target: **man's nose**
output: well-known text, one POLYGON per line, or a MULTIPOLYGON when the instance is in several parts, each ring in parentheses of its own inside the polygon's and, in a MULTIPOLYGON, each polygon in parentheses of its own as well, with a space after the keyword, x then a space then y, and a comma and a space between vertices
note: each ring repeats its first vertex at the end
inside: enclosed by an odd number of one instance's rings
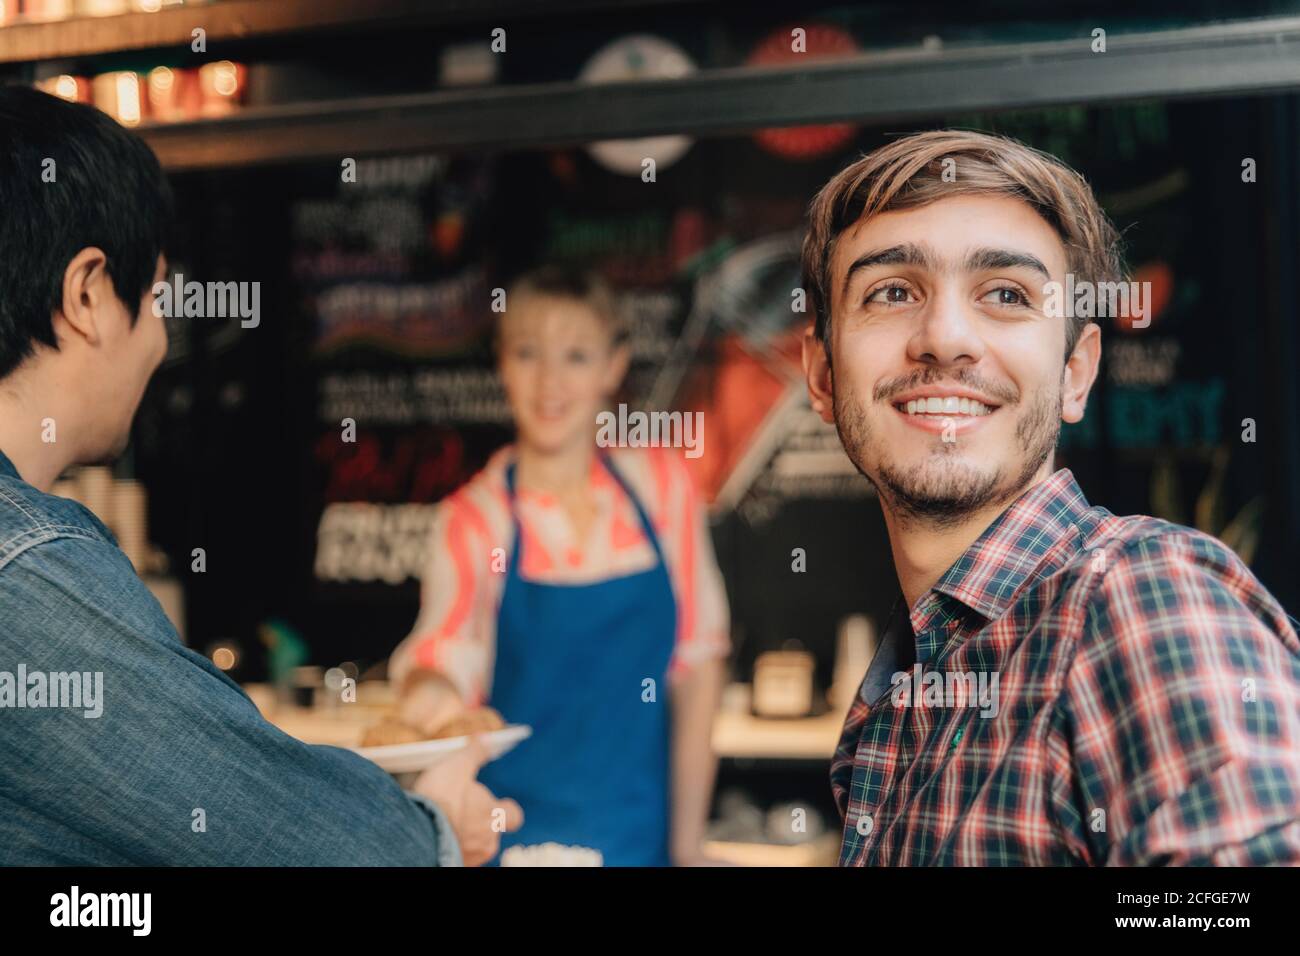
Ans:
POLYGON ((966 295, 955 289, 945 289, 935 295, 918 313, 917 327, 909 342, 909 357, 918 362, 937 365, 972 364, 982 359, 985 350, 977 311, 966 295))

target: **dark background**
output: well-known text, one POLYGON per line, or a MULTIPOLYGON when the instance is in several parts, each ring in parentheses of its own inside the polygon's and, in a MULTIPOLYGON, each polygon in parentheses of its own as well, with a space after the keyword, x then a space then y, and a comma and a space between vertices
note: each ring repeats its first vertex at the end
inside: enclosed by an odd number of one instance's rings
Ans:
MULTIPOLYGON (((1173 492, 1189 524, 1215 448, 1228 450, 1222 509, 1229 518, 1258 495, 1265 500, 1253 569, 1290 612, 1300 603, 1296 567, 1297 502, 1294 263, 1297 258, 1295 96, 1266 96, 934 117, 932 122, 861 131, 848 146, 810 162, 779 159, 745 136, 701 140, 652 184, 607 172, 578 148, 453 156, 447 176, 408 197, 431 223, 449 202, 469 209, 456 255, 413 257, 404 279, 430 281, 482 267, 487 287, 503 285, 514 271, 563 250, 556 222, 658 222, 660 228, 631 229, 605 251, 604 262, 634 260, 644 268, 622 287, 665 290, 678 302, 670 332, 686 317, 692 293, 692 267, 662 268, 655 251, 671 261, 672 217, 684 210, 706 223, 703 248, 799 226, 804 204, 827 177, 857 155, 909 129, 953 125, 1005 132, 1052 151, 1086 175, 1126 237, 1131 266, 1164 262, 1173 273, 1173 297, 1142 339, 1177 343, 1173 382, 1147 389, 1118 385, 1109 378, 1109 355, 1117 340, 1138 338, 1106 328, 1104 366, 1084 424, 1064 434, 1058 464, 1072 468, 1089 499, 1117 513, 1158 512, 1151 479, 1162 461, 1170 463, 1182 486, 1173 492), (1183 401, 1188 414, 1160 423, 1148 415, 1183 401), (1258 182, 1241 182, 1242 158, 1257 159, 1258 182), (1255 444, 1240 441, 1242 418, 1258 422, 1255 444), (463 196, 478 176, 478 199, 463 196), (1155 442, 1140 440, 1148 419, 1155 442)), ((305 635, 316 663, 381 660, 414 623, 417 584, 332 584, 314 579, 315 534, 330 472, 320 454, 321 440, 336 432, 317 420, 318 381, 331 370, 489 367, 487 334, 441 354, 416 358, 364 347, 316 355, 313 295, 323 286, 294 275, 295 255, 315 245, 295 235, 295 209, 312 200, 347 202, 334 165, 323 163, 175 175, 182 225, 175 258, 187 277, 262 281, 262 325, 235 334, 204 319, 173 331, 173 357, 151 388, 137 424, 132 466, 150 490, 153 537, 169 553, 187 589, 189 642, 198 647, 231 638, 247 651, 237 679, 262 677, 256 626, 270 617, 285 618, 305 635), (189 553, 200 545, 208 550, 207 574, 189 575, 189 553)), ((818 653, 822 680, 828 679, 837 622, 860 609, 882 622, 896 587, 878 506, 865 498, 788 500, 758 523, 738 513, 718 514, 713 536, 731 599, 738 679, 747 679, 754 653, 796 640, 818 653), (790 574, 793 547, 808 551, 808 573, 790 574)), ((371 486, 363 501, 435 501, 476 469, 509 432, 491 425, 369 428, 358 421, 395 480, 371 486), (422 460, 444 465, 413 497, 415 469, 422 460)), ((350 226, 337 237, 337 248, 366 250, 350 226)), ((709 354, 698 358, 707 380, 709 354)))

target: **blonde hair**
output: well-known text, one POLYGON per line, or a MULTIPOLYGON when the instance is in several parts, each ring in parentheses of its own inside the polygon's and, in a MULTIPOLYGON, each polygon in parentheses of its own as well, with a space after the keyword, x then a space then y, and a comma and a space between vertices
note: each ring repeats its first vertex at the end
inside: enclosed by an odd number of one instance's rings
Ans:
POLYGON ((561 265, 546 265, 520 275, 508 288, 506 295, 506 315, 539 299, 559 299, 578 303, 590 309, 610 334, 611 342, 616 345, 623 342, 627 334, 613 291, 607 282, 597 273, 561 265))
MULTIPOLYGON (((963 130, 936 130, 905 136, 866 155, 837 174, 816 195, 809 206, 809 224, 802 250, 803 283, 815 311, 815 332, 830 354, 831 268, 835 242, 844 231, 859 222, 888 211, 920 207, 955 195, 992 194, 1009 196, 1027 202, 1054 228, 1066 248, 1069 267, 1077 279, 1095 282, 1118 281, 1124 273, 1119 236, 1082 176, 1053 156, 1007 137, 963 130), (948 170, 955 171, 956 178, 943 179, 948 170)), ((1066 356, 1070 354, 1088 319, 1080 317, 1069 322, 1066 329, 1066 356)))

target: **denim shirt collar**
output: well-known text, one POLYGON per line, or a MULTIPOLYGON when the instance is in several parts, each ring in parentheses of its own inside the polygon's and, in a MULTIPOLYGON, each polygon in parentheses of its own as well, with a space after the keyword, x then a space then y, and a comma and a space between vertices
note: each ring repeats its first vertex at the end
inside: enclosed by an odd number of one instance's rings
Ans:
POLYGON ((0 449, 0 475, 22 480, 21 477, 12 463, 4 453, 0 449))

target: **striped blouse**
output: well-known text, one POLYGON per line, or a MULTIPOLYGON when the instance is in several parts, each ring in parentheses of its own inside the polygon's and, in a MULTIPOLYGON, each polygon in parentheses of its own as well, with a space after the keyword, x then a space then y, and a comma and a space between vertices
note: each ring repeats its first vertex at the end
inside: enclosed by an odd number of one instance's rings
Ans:
MULTIPOLYGON (((505 483, 506 466, 515 459, 513 445, 500 449, 480 472, 438 506, 432 523, 430 557, 422 579, 420 614, 411 633, 393 654, 389 674, 398 681, 414 666, 436 669, 452 680, 469 703, 478 705, 490 697, 497 616, 514 536, 505 483)), ((676 677, 701 660, 724 657, 729 653, 729 613, 724 585, 714 554, 703 505, 679 451, 665 448, 614 448, 609 453, 613 465, 642 501, 661 541, 677 605, 677 634, 670 674, 676 677)), ((648 570, 656 560, 633 506, 615 479, 594 458, 589 480, 596 515, 586 542, 576 540, 572 525, 556 497, 519 488, 517 506, 524 543, 520 573, 525 580, 566 585, 591 583, 648 570)))

